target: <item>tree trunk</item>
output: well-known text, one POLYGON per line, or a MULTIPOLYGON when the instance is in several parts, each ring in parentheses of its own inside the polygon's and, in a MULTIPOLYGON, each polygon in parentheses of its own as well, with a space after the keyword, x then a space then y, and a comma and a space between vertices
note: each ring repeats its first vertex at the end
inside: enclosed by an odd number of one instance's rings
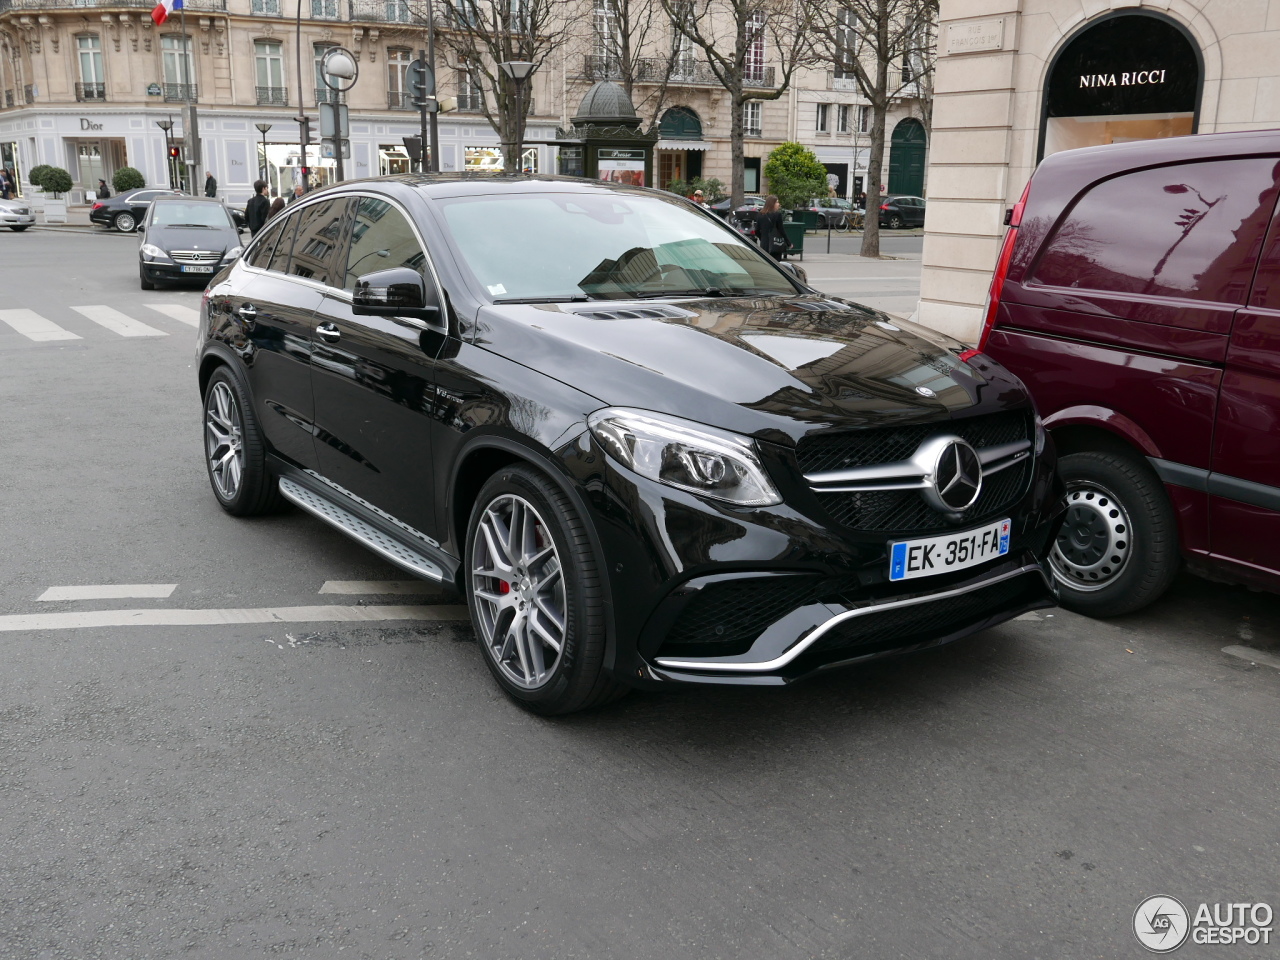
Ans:
POLYGON ((865 191, 867 200, 864 221, 864 231, 860 254, 864 257, 879 258, 880 254, 879 219, 879 209, 882 201, 880 186, 882 181, 885 132, 887 107, 882 104, 873 106, 872 128, 870 138, 867 183, 865 191))
POLYGON ((731 112, 730 125, 731 147, 731 182, 730 186, 731 212, 743 205, 745 196, 744 183, 744 133, 742 83, 740 76, 734 85, 737 89, 730 89, 728 98, 731 112))

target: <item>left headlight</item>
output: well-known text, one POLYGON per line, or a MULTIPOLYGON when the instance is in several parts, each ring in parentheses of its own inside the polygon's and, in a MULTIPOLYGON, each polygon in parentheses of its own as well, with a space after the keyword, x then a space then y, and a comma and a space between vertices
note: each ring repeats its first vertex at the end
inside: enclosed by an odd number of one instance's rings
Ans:
POLYGON ((140 252, 144 258, 149 260, 164 259, 169 259, 167 253, 160 248, 152 244, 145 243, 140 246, 140 252))
POLYGON ((225 252, 223 259, 226 261, 234 260, 241 256, 243 251, 241 246, 235 246, 225 252))
POLYGON ((588 416, 588 426, 595 437, 611 456, 623 466, 645 477, 680 489, 743 506, 761 506, 781 503, 782 499, 767 476, 757 455, 753 441, 743 436, 653 412, 621 408, 605 408, 588 416))

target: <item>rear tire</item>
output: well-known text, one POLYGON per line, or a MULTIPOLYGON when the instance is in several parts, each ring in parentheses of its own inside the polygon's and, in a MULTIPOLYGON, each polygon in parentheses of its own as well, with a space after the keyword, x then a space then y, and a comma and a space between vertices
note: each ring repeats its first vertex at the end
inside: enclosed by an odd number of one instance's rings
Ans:
POLYGON ((113 225, 117 231, 128 233, 134 232, 137 226, 136 220, 132 214, 128 212, 123 212, 116 215, 113 220, 113 225))
POLYGON ((1050 554, 1050 565, 1060 588, 1060 602, 1066 608, 1092 617, 1109 617, 1131 613, 1155 601, 1168 588, 1180 565, 1176 517, 1160 480, 1145 462, 1135 455, 1103 451, 1090 451, 1065 455, 1059 460, 1059 471, 1067 490, 1065 501, 1068 513, 1050 554))
POLYGON ((542 715, 564 714, 600 706, 625 695, 628 688, 614 681, 603 669, 607 618, 601 581, 585 523, 566 494, 546 477, 528 466, 509 466, 489 478, 479 493, 468 526, 465 568, 467 602, 487 666, 504 692, 523 708, 542 715))
POLYGON ((903 218, 898 214, 892 214, 888 220, 888 226, 893 229, 899 229, 903 227, 904 223, 903 218))
POLYGON ((277 512, 286 504, 279 491, 277 478, 270 472, 266 457, 266 444, 256 420, 246 391, 228 367, 221 366, 211 375, 205 391, 203 425, 206 465, 215 497, 225 511, 235 516, 253 516, 277 512))

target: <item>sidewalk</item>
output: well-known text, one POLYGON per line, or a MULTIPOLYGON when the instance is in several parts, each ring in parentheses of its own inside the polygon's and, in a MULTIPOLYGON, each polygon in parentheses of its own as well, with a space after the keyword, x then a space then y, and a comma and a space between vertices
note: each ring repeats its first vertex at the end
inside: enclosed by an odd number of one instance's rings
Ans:
POLYGON ((795 262, 805 270, 810 284, 825 293, 854 301, 907 320, 916 313, 919 299, 921 262, 919 254, 898 255, 896 259, 868 259, 855 254, 819 253, 816 249, 825 249, 825 235, 820 246, 807 237, 804 258, 795 262))

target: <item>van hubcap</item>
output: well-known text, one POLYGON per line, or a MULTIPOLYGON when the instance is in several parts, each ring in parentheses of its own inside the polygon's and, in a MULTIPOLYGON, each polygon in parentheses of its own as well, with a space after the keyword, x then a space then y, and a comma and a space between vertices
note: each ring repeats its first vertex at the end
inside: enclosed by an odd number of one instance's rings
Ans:
POLYGON ((1069 483, 1065 501, 1067 513, 1050 556, 1050 564, 1057 581, 1078 591, 1091 591, 1103 588, 1123 572, 1131 556, 1132 536, 1128 514, 1119 500, 1102 486, 1091 483, 1069 483))

